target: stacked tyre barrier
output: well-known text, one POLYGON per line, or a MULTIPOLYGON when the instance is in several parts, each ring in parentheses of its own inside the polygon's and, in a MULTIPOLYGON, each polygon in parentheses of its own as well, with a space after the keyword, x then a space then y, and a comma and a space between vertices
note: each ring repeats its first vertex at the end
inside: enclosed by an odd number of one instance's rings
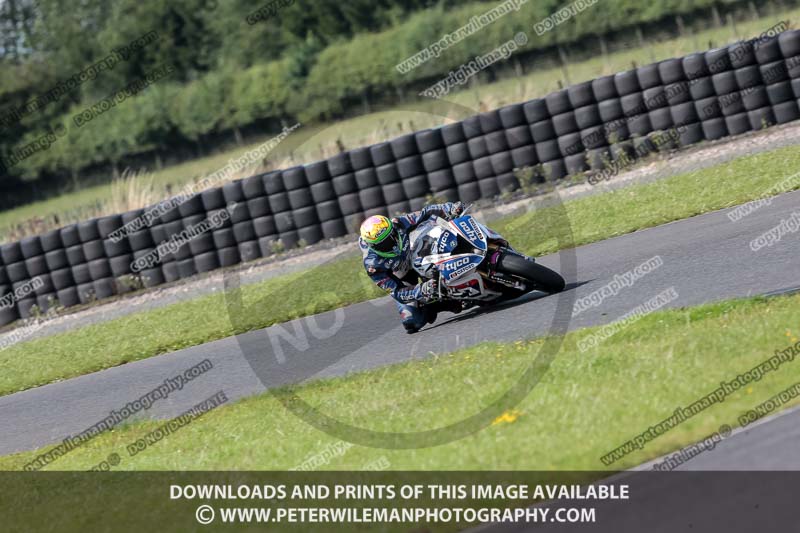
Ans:
POLYGON ((555 180, 589 171, 591 184, 651 151, 718 139, 800 119, 800 30, 654 63, 565 88, 546 97, 485 112, 456 123, 413 133, 368 147, 355 149, 308 165, 264 173, 185 197, 155 206, 82 222, 0 246, 0 325, 58 306, 68 307, 137 289, 153 287, 271 255, 275 252, 353 233, 366 217, 379 213, 397 214, 419 209, 432 199, 471 202, 519 189, 521 179, 555 180))

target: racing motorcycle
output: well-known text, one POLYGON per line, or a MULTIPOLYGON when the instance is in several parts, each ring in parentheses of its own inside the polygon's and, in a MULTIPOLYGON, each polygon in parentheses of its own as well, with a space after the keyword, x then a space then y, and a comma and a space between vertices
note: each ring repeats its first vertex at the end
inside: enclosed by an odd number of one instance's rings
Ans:
POLYGON ((480 223, 465 212, 451 221, 433 215, 412 231, 409 237, 415 271, 424 278, 436 280, 440 299, 464 300, 467 304, 484 305, 514 298, 535 290, 556 294, 564 289, 565 282, 562 276, 513 249, 502 236, 480 223))

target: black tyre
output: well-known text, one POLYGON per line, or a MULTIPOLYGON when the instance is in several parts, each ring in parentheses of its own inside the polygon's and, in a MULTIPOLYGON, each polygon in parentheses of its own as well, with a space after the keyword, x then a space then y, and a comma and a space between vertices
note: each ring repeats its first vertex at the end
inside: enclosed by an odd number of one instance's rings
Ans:
MULTIPOLYGON (((432 190, 437 191, 453 188, 456 186, 452 170, 448 168, 447 169, 439 170, 428 174, 428 180, 432 190)), ((390 199, 389 197, 386 197, 387 204, 396 203, 405 200, 405 196, 390 199)), ((507 152, 501 152, 503 153, 490 156, 493 158, 507 152)), ((386 191, 386 187, 384 187, 384 194, 386 191)), ((399 190, 402 191, 402 185, 399 190)))
MULTIPOLYGON (((282 171, 282 178, 285 187, 287 191, 310 187, 305 174, 305 169, 301 166, 296 166, 282 171)), ((232 184, 227 184, 222 188, 227 202, 234 201, 240 201, 235 199, 232 200, 229 196, 229 190, 226 188, 232 184)), ((343 156, 347 154, 339 154, 343 156)), ((237 189, 241 190, 241 186, 237 189)))
MULTIPOLYGON (((178 211, 182 217, 186 217, 199 214, 202 214, 206 211, 203 203, 202 196, 198 195, 194 195, 186 199, 178 208, 178 211)), ((241 182, 235 182, 239 185, 238 189, 242 192, 240 201, 246 201, 241 182)), ((101 235, 103 235, 103 231, 101 229, 101 235)), ((99 223, 97 228, 100 228, 99 223)))
MULTIPOLYGON (((217 188, 209 189, 201 192, 200 195, 203 205, 205 211, 209 211, 224 208, 226 205, 224 196, 221 189, 217 188)), ((262 189, 263 187, 263 178, 262 180, 262 189)))
POLYGON ((783 58, 780 47, 779 40, 780 39, 774 38, 764 40, 760 40, 754 47, 755 56, 758 63, 763 65, 783 58))
POLYGON ((748 41, 741 41, 731 45, 728 49, 729 56, 732 67, 735 69, 755 64, 757 63, 752 43, 748 41))
MULTIPOLYGON (((459 121, 458 123, 450 124, 441 127, 441 132, 444 143, 448 146, 460 143, 466 142, 466 138, 463 129, 462 125, 459 121)), ((375 155, 373 153, 373 160, 375 159, 375 155)))
POLYGON ((176 261, 178 273, 179 278, 184 279, 192 276, 196 274, 196 270, 193 257, 190 257, 182 260, 176 261))
POLYGON ((656 63, 643 66, 636 69, 637 79, 641 90, 652 88, 663 84, 659 73, 659 64, 656 63))
POLYGON ((773 113, 777 123, 782 124, 796 120, 800 117, 800 111, 796 102, 793 99, 792 101, 784 102, 776 105, 772 107, 773 113))
POLYGON ((678 141, 681 148, 704 140, 704 135, 702 127, 700 123, 692 123, 690 124, 684 124, 679 134, 679 139, 678 141))
POLYGON ((500 194, 500 190, 498 186, 497 181, 494 177, 490 177, 477 181, 478 185, 482 198, 492 198, 500 194))
MULTIPOLYGON (((248 211, 253 219, 271 214, 268 198, 265 196, 255 197, 246 201, 248 211)), ((312 185, 311 191, 316 203, 316 196, 314 196, 315 187, 319 187, 320 185, 329 187, 333 197, 334 195, 330 182, 326 182, 321 184, 312 185)))
POLYGON ((503 124, 500 120, 500 115, 494 110, 492 111, 486 111, 478 115, 478 122, 480 122, 481 130, 484 134, 503 129, 503 124))
MULTIPOLYGON (((324 237, 321 227, 318 225, 312 225, 314 226, 305 227, 298 230, 298 235, 300 239, 304 241, 306 245, 314 244, 322 240, 324 237)), ((258 250, 257 246, 255 250, 258 250)))
POLYGON ((456 182, 458 185, 470 183, 476 181, 477 177, 475 173, 473 163, 470 161, 459 164, 453 166, 453 175, 456 182))
POLYGON ((497 266, 498 270, 505 273, 521 279, 529 285, 527 290, 541 290, 551 294, 563 291, 565 287, 565 281, 561 275, 540 264, 534 262, 534 261, 512 253, 506 253, 501 256, 497 266))
POLYGON ((535 165, 539 162, 534 145, 528 145, 513 149, 510 151, 513 163, 516 168, 528 167, 535 165))
POLYGON ((347 152, 346 152, 335 155, 327 160, 328 169, 330 176, 337 176, 352 172, 353 170, 350 159, 347 152))
POLYGON ((523 111, 525 115, 526 121, 529 124, 533 124, 540 121, 548 119, 550 115, 547 109, 546 102, 542 99, 534 99, 523 104, 523 111))
POLYGON ((572 110, 572 106, 570 102, 568 93, 566 89, 562 89, 562 90, 552 93, 546 96, 545 99, 546 106, 550 116, 555 116, 572 110))
POLYGON ((648 110, 652 110, 662 108, 668 106, 667 97, 663 86, 656 86, 644 90, 642 94, 645 106, 648 110))
MULTIPOLYGON (((385 206, 386 202, 383 196, 382 188, 379 184, 375 186, 359 191, 359 198, 361 205, 364 210, 379 208, 385 206)), ((305 227, 311 224, 300 224, 298 221, 298 227, 305 227)))
POLYGON ((573 109, 575 109, 595 103, 594 94, 592 90, 592 81, 588 81, 583 83, 578 84, 568 87, 567 91, 570 103, 573 109))
MULTIPOLYGON (((78 231, 77 225, 73 224, 74 225, 67 226, 59 230, 60 237, 64 248, 80 244, 80 237, 78 231)), ((0 255, 2 255, 2 248, 0 248, 0 255)))
POLYGON ((38 256, 43 255, 44 252, 41 245, 41 242, 38 236, 34 236, 32 237, 27 237, 22 239, 19 243, 22 252, 22 256, 26 259, 38 256))
POLYGON ((703 77, 708 75, 708 69, 705 60, 704 54, 700 53, 694 53, 688 55, 683 58, 683 69, 687 79, 692 80, 703 77))
POLYGON ((644 136, 653 131, 653 129, 649 119, 649 115, 647 113, 627 118, 627 126, 630 134, 644 136))
POLYGON ((727 47, 710 50, 705 53, 705 60, 710 76, 721 72, 732 70, 732 67, 727 47))
POLYGON ((573 112, 569 111, 558 115, 553 116, 552 121, 554 130, 559 137, 567 134, 576 132, 579 129, 573 112))
POLYGON ((398 160, 418 153, 415 139, 413 134, 408 134, 392 140, 391 139, 390 144, 394 157, 398 160))
POLYGON ((417 133, 415 137, 419 153, 424 153, 444 148, 445 147, 441 132, 439 129, 429 129, 417 133))
POLYGON ((508 129, 526 124, 526 119, 522 104, 513 104, 499 109, 498 112, 503 128, 507 130, 508 129))
MULTIPOLYGON (((338 200, 331 200, 317 204, 317 213, 320 221, 323 222, 343 217, 342 215, 338 200)), ((261 233, 259 236, 269 235, 275 232, 272 231, 268 233, 261 233)), ((401 184, 397 183, 390 186, 396 186, 402 188, 401 184)), ((255 226, 256 221, 262 219, 253 220, 255 226)), ((274 222, 270 225, 274 228, 274 222)), ((257 234, 259 233, 257 228, 257 234)))
MULTIPOLYGON (((487 148, 490 154, 493 154, 509 150, 508 143, 506 139, 506 130, 499 130, 488 134, 485 136, 487 148)), ((426 163, 426 171, 430 172, 432 170, 438 170, 437 168, 429 169, 426 163)), ((423 160, 425 160, 425 156, 423 156, 423 160)))
POLYGON ((97 240, 101 237, 100 236, 97 227, 97 222, 95 218, 90 220, 78 223, 78 232, 82 243, 97 240))
POLYGON ((711 79, 715 92, 719 96, 729 94, 738 90, 739 89, 735 74, 733 71, 725 71, 712 75, 711 79))
POLYGON ((670 106, 691 101, 692 100, 688 81, 683 81, 681 82, 672 83, 665 86, 665 97, 667 102, 670 106))
POLYGON ((242 189, 246 199, 252 199, 267 195, 266 193, 262 179, 262 174, 251 176, 242 180, 242 189))
POLYGON ((67 287, 57 291, 57 297, 60 304, 65 307, 69 307, 77 305, 80 303, 78 292, 76 287, 67 287))
POLYGON ((398 172, 403 179, 423 173, 422 158, 418 155, 413 155, 398 160, 397 164, 398 166, 398 172))
MULTIPOLYGON (((295 223, 298 228, 306 227, 312 225, 318 224, 319 220, 317 214, 316 206, 313 205, 293 211, 293 216, 295 223)), ((256 240, 255 231, 249 239, 239 239, 237 235, 237 242, 241 242, 245 240, 256 240)))
POLYGON ((530 132, 535 143, 538 143, 556 139, 557 135, 554 128, 551 120, 547 119, 535 123, 530 126, 530 132))
POLYGON ((582 142, 580 133, 572 133, 558 137, 558 142, 560 153, 563 157, 571 156, 583 152, 585 148, 582 142))
POLYGON ((744 106, 741 92, 736 92, 719 97, 719 104, 723 115, 727 116, 740 113, 744 111, 744 106))
POLYGON ((794 56, 800 54, 800 30, 790 30, 782 33, 778 36, 779 48, 784 58, 789 58, 794 56))
POLYGON ((488 148, 486 145, 485 138, 481 136, 470 138, 467 142, 468 148, 470 155, 470 157, 474 160, 488 155, 488 148))
POLYGON ((287 211, 291 209, 288 193, 284 192, 272 194, 268 197, 270 208, 273 213, 279 213, 287 211))
POLYGON ((614 78, 616 90, 620 97, 633 93, 638 92, 641 90, 638 80, 637 71, 635 70, 628 70, 630 71, 621 72, 614 75, 614 78))
MULTIPOLYGON (((449 162, 451 166, 466 162, 471 160, 471 158, 466 141, 448 146, 446 150, 449 162)), ((526 125, 521 127, 527 129, 526 125)), ((396 173, 396 168, 394 172, 396 173)))
POLYGON ((589 169, 585 153, 580 153, 567 156, 563 159, 566 167, 567 173, 569 176, 577 175, 589 169))
POLYGON ((763 83, 760 71, 757 65, 749 65, 735 70, 734 73, 737 85, 740 90, 746 89, 763 84, 763 83))
POLYGON ((222 248, 217 251, 220 267, 226 267, 234 265, 240 263, 240 257, 239 250, 237 246, 231 246, 233 247, 222 248))
MULTIPOLYGON (((345 195, 357 192, 358 189, 354 173, 351 172, 338 176, 332 178, 332 183, 335 191, 338 196, 345 195)), ((273 208, 273 213, 279 212, 273 208)))
POLYGON ((112 277, 112 273, 110 267, 108 259, 97 259, 89 262, 88 265, 91 278, 96 281, 108 277, 112 277))
POLYGON ((208 272, 216 269, 220 267, 219 259, 217 251, 213 250, 205 253, 199 254, 194 257, 194 264, 196 272, 208 272))
MULTIPOLYGON (((513 169, 513 162, 511 158, 510 152, 506 151, 491 155, 490 160, 494 176, 509 172, 513 169)), ((448 187, 442 187, 443 189, 448 187)))
POLYGON ((624 115, 619 98, 614 98, 612 99, 606 100, 599 102, 598 109, 600 116, 603 122, 607 123, 615 120, 622 119, 624 115))
MULTIPOLYGON (((346 226, 341 218, 334 219, 322 222, 320 227, 324 238, 329 239, 340 237, 347 234, 346 226)), ((262 256, 266 255, 262 249, 262 256)), ((261 245, 261 240, 258 241, 261 245)))
POLYGON ((789 79, 788 69, 785 61, 780 60, 769 63, 760 65, 759 70, 764 84, 768 85, 789 79))
POLYGON ((314 201, 309 188, 302 188, 289 191, 288 196, 289 202, 291 209, 295 210, 313 205, 314 201))
POLYGON ((473 161, 473 167, 475 171, 476 177, 479 180, 494 176, 494 171, 491 164, 491 156, 487 156, 473 161))
POLYGON ((467 140, 483 135, 481 128, 479 116, 472 116, 465 119, 461 122, 464 135, 467 140))
MULTIPOLYGON (((351 193, 339 196, 338 200, 340 209, 344 216, 355 214, 362 210, 361 204, 359 198, 357 191, 356 193, 351 193)), ((278 216, 276 216, 276 221, 278 220, 278 216)))
POLYGON ((369 147, 361 147, 349 151, 350 164, 355 171, 375 166, 373 163, 370 152, 369 147))
POLYGON ((83 284, 91 282, 91 276, 89 272, 88 264, 79 264, 71 267, 71 273, 76 285, 83 284))
POLYGON ((595 126, 582 130, 580 133, 581 142, 585 149, 593 149, 608 145, 607 144, 604 126, 595 126))
MULTIPOLYGON (((245 197, 242 188, 241 182, 239 180, 226 183, 222 186, 222 191, 226 204, 233 202, 239 203, 245 201, 245 197)), ((184 218, 201 213, 197 212, 186 216, 180 215, 184 218)))
MULTIPOLYGON (((652 126, 655 131, 663 131, 673 127, 674 123, 671 116, 670 108, 667 107, 650 111, 648 115, 652 126)), ((713 98, 715 102, 716 104, 716 98, 713 98)))
POLYGON ((768 106, 747 112, 751 128, 756 131, 762 130, 775 124, 776 120, 771 107, 768 106))
POLYGON ((716 95, 711 77, 707 76, 708 77, 703 77, 692 80, 689 84, 689 91, 691 99, 696 100, 716 95))
POLYGON ((710 141, 722 138, 728 135, 728 131, 723 118, 713 118, 709 120, 705 120, 701 123, 704 137, 705 139, 710 141))
POLYGON ((416 177, 407 178, 402 181, 403 188, 406 194, 406 197, 410 199, 423 197, 427 195, 430 191, 428 180, 424 174, 416 177))
POLYGON ((125 254, 109 259, 109 267, 113 277, 117 278, 126 274, 130 274, 132 271, 131 265, 133 261, 133 254, 125 254))
POLYGON ((560 159, 561 155, 558 142, 557 140, 549 140, 535 144, 535 148, 538 160, 542 162, 546 162, 560 159))
MULTIPOLYGON (((359 188, 365 188, 379 184, 383 185, 400 183, 401 179, 396 163, 390 163, 377 167, 376 171, 376 183, 369 184, 364 187, 359 181, 359 188)), ((465 148, 467 146, 461 145, 465 148)))
POLYGON ((694 102, 695 110, 698 117, 703 121, 722 116, 721 109, 718 98, 711 96, 713 97, 704 98, 694 102))
MULTIPOLYGON (((432 172, 449 166, 449 162, 446 150, 444 149, 439 149, 422 154, 422 162, 425 172, 432 172)), ((489 135, 495 135, 499 134, 499 138, 502 140, 503 145, 505 145, 505 136, 504 131, 498 131, 489 135)), ((487 148, 488 146, 488 139, 487 141, 487 148)))
POLYGON ((87 261, 89 261, 104 257, 105 252, 102 241, 100 239, 86 242, 82 245, 84 255, 87 261))
POLYGON ((618 96, 613 76, 606 76, 592 80, 592 88, 596 101, 599 102, 613 98, 618 96))
POLYGON ((51 278, 55 289, 59 290, 75 286, 75 281, 72 275, 72 270, 69 268, 62 268, 64 269, 55 270, 51 272, 51 278))
POLYGON ((662 83, 666 85, 669 84, 679 82, 686 79, 686 78, 683 68, 682 58, 673 58, 662 61, 658 63, 658 70, 662 83))
POLYGON ((479 186, 477 182, 472 182, 459 185, 457 189, 458 191, 459 199, 464 202, 472 202, 477 200, 481 198, 480 190, 479 186))
POLYGON ((602 123, 597 104, 591 104, 575 109, 575 118, 579 129, 583 130, 590 127, 599 125, 602 123))
MULTIPOLYGON (((106 257, 112 257, 131 252, 131 248, 127 239, 123 239, 115 242, 111 239, 107 239, 103 241, 103 246, 106 257)), ((149 238, 149 231, 142 231, 141 233, 146 234, 149 238)))
POLYGON ((518 126, 510 128, 505 131, 505 135, 507 144, 510 149, 533 144, 533 140, 529 126, 527 125, 518 126))
POLYGON ((285 192, 285 187, 283 183, 282 176, 280 171, 272 171, 263 175, 262 178, 267 195, 270 195, 285 192))
POLYGON ((790 100, 794 100, 794 95, 792 89, 791 82, 787 81, 777 83, 766 86, 766 90, 769 102, 773 106, 790 100))
POLYGON ((561 179, 567 175, 566 165, 562 159, 557 159, 543 163, 543 168, 544 176, 547 181, 553 181, 561 179))
POLYGON ((312 185, 323 182, 330 181, 331 177, 326 161, 317 161, 319 162, 312 163, 306 166, 306 175, 308 182, 312 185))
POLYGON ((390 145, 388 142, 383 142, 370 147, 371 158, 375 166, 380 166, 396 161, 390 145))

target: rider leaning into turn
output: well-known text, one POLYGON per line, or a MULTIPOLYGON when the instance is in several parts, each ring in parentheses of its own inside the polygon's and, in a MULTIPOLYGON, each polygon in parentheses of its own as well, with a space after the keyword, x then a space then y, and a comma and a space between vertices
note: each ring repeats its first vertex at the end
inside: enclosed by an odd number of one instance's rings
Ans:
POLYGON ((434 322, 439 311, 447 310, 456 313, 461 312, 462 306, 458 301, 438 300, 438 289, 436 280, 420 281, 420 277, 412 267, 412 254, 410 250, 409 233, 421 223, 433 215, 449 219, 457 218, 464 210, 464 204, 456 202, 430 205, 420 210, 390 219, 382 215, 371 216, 361 225, 359 243, 363 256, 363 264, 369 276, 381 288, 389 292, 395 300, 403 325, 408 333, 414 333, 427 324, 434 322))

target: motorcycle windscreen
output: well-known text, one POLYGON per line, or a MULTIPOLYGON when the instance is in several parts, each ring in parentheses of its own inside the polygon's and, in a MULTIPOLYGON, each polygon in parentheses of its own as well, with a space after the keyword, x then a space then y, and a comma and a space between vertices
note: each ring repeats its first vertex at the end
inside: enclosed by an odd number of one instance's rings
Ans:
POLYGON ((476 254, 463 254, 452 258, 439 264, 438 269, 446 283, 447 284, 476 269, 480 265, 484 258, 483 256, 476 254))
POLYGON ((461 235, 474 247, 480 250, 487 250, 486 237, 473 217, 469 215, 464 216, 453 219, 452 223, 458 230, 461 235))

